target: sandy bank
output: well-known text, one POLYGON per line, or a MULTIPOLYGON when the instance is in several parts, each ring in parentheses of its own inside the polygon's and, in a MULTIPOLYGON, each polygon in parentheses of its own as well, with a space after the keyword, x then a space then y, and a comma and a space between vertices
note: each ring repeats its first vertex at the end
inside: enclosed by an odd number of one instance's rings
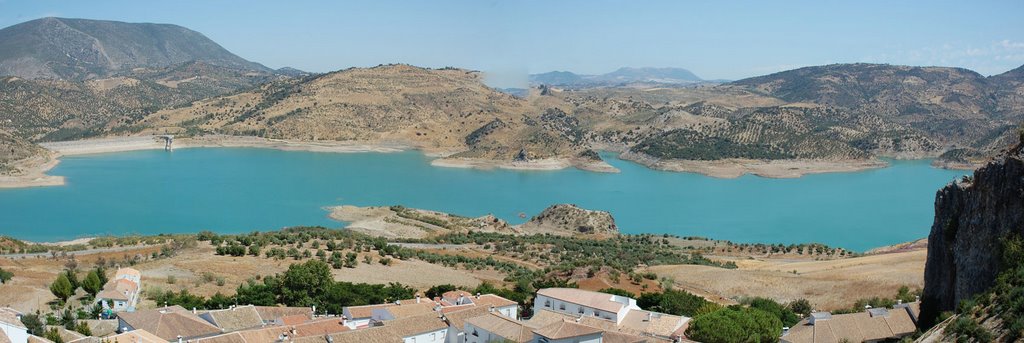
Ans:
MULTIPOLYGON (((175 138, 172 148, 177 149, 207 147, 245 147, 266 148, 290 151, 336 152, 397 152, 409 148, 405 145, 382 143, 322 141, 297 141, 268 139, 257 137, 239 136, 212 135, 208 136, 181 138, 175 138)), ((164 140, 156 136, 134 136, 128 137, 106 138, 59 142, 42 143, 41 146, 65 156, 143 150, 164 149, 164 140)))
POLYGON ((581 160, 562 158, 550 158, 527 161, 508 161, 472 158, 438 158, 431 161, 431 165, 439 167, 462 168, 471 168, 485 170, 501 169, 516 170, 535 170, 540 171, 561 170, 571 167, 594 172, 599 172, 618 173, 618 169, 603 161, 581 160))
POLYGON ((692 172, 719 178, 735 178, 748 174, 771 178, 797 178, 808 174, 838 172, 852 172, 889 166, 886 162, 877 159, 863 160, 762 160, 738 159, 729 159, 712 161, 694 160, 663 160, 640 154, 626 152, 620 158, 638 163, 653 169, 678 172, 692 172))
POLYGON ((952 170, 974 170, 979 168, 985 165, 985 162, 979 162, 975 163, 969 162, 962 162, 946 161, 937 159, 932 161, 931 165, 934 167, 952 170))
POLYGON ((37 156, 19 161, 14 163, 14 167, 19 171, 12 175, 0 175, 0 188, 16 188, 65 185, 65 181, 64 177, 47 175, 45 173, 54 167, 60 162, 58 158, 60 154, 52 153, 45 156, 37 156))
MULTIPOLYGON (((58 164, 60 157, 93 154, 146 150, 161 150, 165 148, 164 140, 156 136, 131 136, 127 137, 99 138, 72 141, 46 142, 38 144, 51 152, 48 156, 39 156, 16 162, 13 166, 20 171, 13 175, 0 175, 0 188, 15 188, 45 186, 57 186, 65 184, 64 177, 44 174, 58 164)), ((209 147, 249 147, 275 149, 287 151, 302 151, 344 153, 373 152, 397 152, 409 149, 409 146, 395 143, 347 142, 325 141, 311 142, 267 139, 256 137, 212 135, 207 136, 184 138, 175 138, 172 148, 177 149, 209 147)))

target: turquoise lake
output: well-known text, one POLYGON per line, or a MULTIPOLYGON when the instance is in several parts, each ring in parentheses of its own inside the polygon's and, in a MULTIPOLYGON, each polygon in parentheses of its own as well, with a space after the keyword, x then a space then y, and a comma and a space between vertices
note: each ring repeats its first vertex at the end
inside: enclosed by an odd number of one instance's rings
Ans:
POLYGON ((967 172, 932 168, 927 161, 892 161, 891 167, 859 172, 809 175, 798 179, 773 179, 750 176, 733 179, 717 179, 696 174, 655 171, 605 154, 604 158, 623 172, 614 175, 573 170, 550 171, 472 170, 429 166, 430 158, 414 151, 395 153, 317 153, 248 148, 199 148, 169 152, 154 150, 66 157, 50 174, 66 176, 67 186, 0 190, 0 234, 28 240, 51 241, 106 234, 150 234, 207 230, 235 233, 303 225, 344 226, 328 218, 323 207, 337 205, 401 205, 474 216, 492 213, 515 224, 523 221, 517 214, 534 215, 551 204, 566 203, 613 212, 622 233, 665 233, 726 239, 738 242, 792 243, 817 242, 862 251, 870 248, 926 237, 932 222, 934 195, 940 187, 967 172))

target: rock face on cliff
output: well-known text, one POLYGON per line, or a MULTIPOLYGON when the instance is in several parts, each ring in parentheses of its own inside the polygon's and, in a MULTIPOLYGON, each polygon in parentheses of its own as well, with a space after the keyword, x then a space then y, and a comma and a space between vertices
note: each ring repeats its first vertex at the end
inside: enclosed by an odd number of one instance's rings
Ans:
POLYGON ((567 204, 560 204, 550 206, 527 222, 519 226, 519 229, 530 234, 536 234, 549 233, 559 235, 576 235, 580 234, 593 235, 618 235, 618 229, 613 218, 609 212, 583 209, 575 205, 567 204))
POLYGON ((973 176, 951 183, 937 193, 935 205, 935 220, 929 237, 927 262, 925 272, 925 285, 922 302, 922 324, 926 327, 932 325, 935 317, 943 311, 953 310, 960 301, 985 291, 996 283, 995 277, 1001 270, 1002 241, 1011 234, 1024 235, 1024 157, 1021 152, 1022 145, 1018 144, 1000 157, 974 172, 973 176))

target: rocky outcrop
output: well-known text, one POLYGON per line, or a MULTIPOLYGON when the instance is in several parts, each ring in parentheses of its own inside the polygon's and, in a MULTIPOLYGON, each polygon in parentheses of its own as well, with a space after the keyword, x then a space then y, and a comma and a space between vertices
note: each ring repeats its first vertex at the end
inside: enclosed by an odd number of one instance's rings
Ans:
POLYGON ((1002 240, 1013 234, 1024 235, 1024 157, 1021 153, 1022 145, 1018 144, 1000 157, 974 172, 973 177, 966 177, 948 185, 937 193, 935 204, 935 218, 928 242, 928 255, 925 272, 925 285, 922 302, 922 326, 927 327, 932 325, 935 317, 943 311, 953 310, 960 301, 985 291, 995 283, 995 277, 1001 270, 1002 240))
POLYGON ((547 233, 559 235, 574 235, 578 234, 593 235, 618 235, 618 229, 612 216, 609 212, 584 209, 572 204, 557 204, 547 208, 539 214, 533 217, 526 223, 520 225, 519 229, 530 234, 537 233, 547 233))

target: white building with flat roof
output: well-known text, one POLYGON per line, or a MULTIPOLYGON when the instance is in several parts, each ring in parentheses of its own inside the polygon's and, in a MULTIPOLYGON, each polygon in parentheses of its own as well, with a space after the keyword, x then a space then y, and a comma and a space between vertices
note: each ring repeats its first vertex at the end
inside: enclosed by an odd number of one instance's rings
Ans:
POLYGON ((549 310, 573 316, 590 316, 612 321, 619 325, 630 310, 641 310, 634 299, 628 297, 591 291, 569 288, 546 288, 538 291, 534 303, 533 312, 537 313, 541 310, 549 310))

